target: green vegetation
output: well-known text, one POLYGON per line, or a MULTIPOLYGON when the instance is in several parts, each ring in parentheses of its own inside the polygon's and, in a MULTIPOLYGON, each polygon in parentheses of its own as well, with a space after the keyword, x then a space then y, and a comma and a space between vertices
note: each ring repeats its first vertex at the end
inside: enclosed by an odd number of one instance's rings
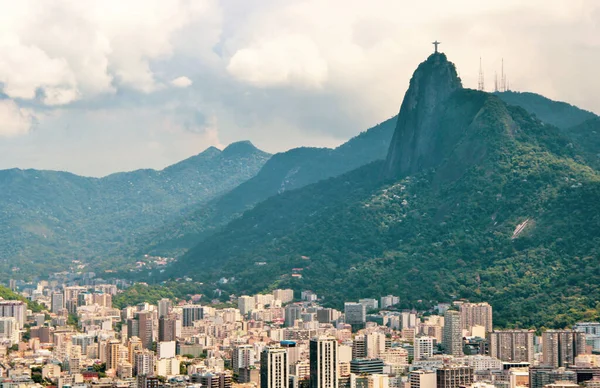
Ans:
POLYGON ((73 268, 77 270, 103 270, 126 269, 134 260, 124 254, 124 247, 128 247, 141 235, 184 213, 187 207, 205 202, 230 190, 257 173, 270 156, 246 142, 232 144, 222 152, 213 148, 162 170, 142 170, 115 174, 99 179, 78 176, 63 172, 13 169, 0 171, 0 258, 0 280, 20 277, 25 278, 73 268))
POLYGON ((45 310, 43 306, 37 302, 29 300, 21 295, 14 292, 8 288, 0 285, 0 298, 7 300, 19 300, 27 303, 29 309, 30 309, 35 313, 41 312, 45 310))
POLYGON ((534 93, 509 91, 495 94, 509 105, 522 107, 527 111, 533 114, 540 120, 545 123, 564 129, 576 126, 586 121, 598 117, 589 111, 586 111, 564 102, 553 101, 543 96, 534 93))
POLYGON ((193 295, 202 294, 208 290, 204 284, 195 282, 185 282, 171 281, 160 284, 155 284, 149 285, 145 283, 138 283, 130 287, 118 294, 113 298, 113 306, 117 308, 121 308, 134 305, 145 302, 155 304, 161 299, 166 298, 174 301, 187 300, 193 295))
POLYGON ((230 293, 257 292, 269 288, 274 281, 280 286, 312 290, 327 297, 326 303, 339 307, 343 301, 392 293, 400 296, 404 308, 421 301, 425 305, 460 297, 490 301, 494 307, 497 326, 540 327, 563 327, 581 319, 600 319, 600 270, 597 263, 600 252, 600 175, 585 162, 578 147, 568 147, 572 140, 558 129, 533 118, 521 108, 508 107, 495 97, 470 91, 460 91, 445 106, 455 106, 441 118, 441 131, 459 131, 460 135, 444 151, 448 154, 436 167, 385 182, 380 180, 383 163, 374 163, 341 176, 270 198, 228 225, 225 229, 202 242, 183 258, 171 274, 185 274, 204 281, 233 276, 238 280, 218 287, 230 293), (291 268, 304 268, 301 279, 291 278, 291 268), (472 112, 473 104, 479 104, 480 108, 472 112), (258 260, 268 265, 256 266, 258 260), (471 116, 455 119, 460 114, 471 116))
POLYGON ((296 189, 332 177, 337 176, 377 160, 385 159, 396 122, 395 116, 353 138, 335 149, 302 147, 274 155, 265 165, 257 175, 222 196, 215 199, 206 204, 202 203, 195 207, 183 217, 179 218, 141 239, 134 245, 141 248, 141 253, 147 253, 176 256, 183 253, 203 239, 218 231, 228 223, 267 198, 282 192, 296 189))

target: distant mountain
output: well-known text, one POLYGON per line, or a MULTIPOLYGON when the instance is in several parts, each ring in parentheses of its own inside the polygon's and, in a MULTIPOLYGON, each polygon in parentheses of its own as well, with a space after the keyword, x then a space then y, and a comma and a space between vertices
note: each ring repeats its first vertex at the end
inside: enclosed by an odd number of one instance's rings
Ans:
POLYGON ((0 171, 0 271, 5 277, 13 276, 12 268, 20 268, 20 272, 29 276, 68 268, 73 259, 88 263, 94 259, 101 259, 106 266, 111 266, 110 253, 179 214, 185 207, 208 201, 229 190, 255 175, 271 155, 257 149, 249 142, 233 143, 222 151, 212 147, 197 155, 162 170, 142 170, 113 174, 100 179, 84 177, 64 172, 14 169, 0 171))
POLYGON ((593 113, 582 109, 567 103, 552 100, 538 94, 527 92, 520 92, 508 91, 495 93, 499 97, 508 104, 522 107, 529 112, 533 114, 540 120, 545 123, 564 129, 578 125, 586 121, 598 117, 593 113))
MULTIPOLYGON (((326 303, 340 307, 342 301, 390 294, 399 295, 404 306, 425 305, 461 297, 492 302, 496 325, 563 327, 580 319, 600 319, 600 276, 600 200, 600 176, 562 130, 531 115, 521 107, 508 105, 495 95, 462 88, 453 65, 443 55, 435 53, 418 67, 407 90, 386 161, 374 162, 340 176, 277 195, 262 202, 189 251, 164 276, 190 276, 207 284, 206 292, 217 287, 226 293, 249 293, 280 287, 312 290, 325 298, 326 303), (236 278, 226 284, 210 284, 223 276, 236 278)), ((572 119, 563 121, 570 127, 572 119)))
POLYGON ((396 121, 394 117, 362 133, 335 149, 302 147, 274 155, 263 167, 258 174, 229 192, 205 204, 201 204, 193 208, 186 215, 167 224, 141 239, 133 246, 139 249, 131 254, 149 253, 168 255, 179 255, 219 229, 258 203, 274 195, 306 186, 306 185, 336 176, 377 160, 385 159, 396 121))

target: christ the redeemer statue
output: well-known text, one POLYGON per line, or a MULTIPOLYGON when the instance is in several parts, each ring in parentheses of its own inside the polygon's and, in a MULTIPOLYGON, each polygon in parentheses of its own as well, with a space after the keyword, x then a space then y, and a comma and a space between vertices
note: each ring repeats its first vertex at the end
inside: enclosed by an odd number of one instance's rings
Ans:
POLYGON ((438 53, 438 45, 442 43, 440 42, 438 42, 437 40, 431 43, 435 46, 435 53, 438 53))

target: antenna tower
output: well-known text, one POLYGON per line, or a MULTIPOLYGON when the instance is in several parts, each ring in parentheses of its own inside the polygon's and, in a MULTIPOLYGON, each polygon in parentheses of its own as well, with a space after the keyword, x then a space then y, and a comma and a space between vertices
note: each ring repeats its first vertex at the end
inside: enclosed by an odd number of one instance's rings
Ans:
POLYGON ((482 67, 482 61, 480 56, 479 78, 478 79, 478 90, 481 91, 485 91, 484 75, 482 67))
POLYGON ((502 57, 501 77, 501 84, 500 88, 501 92, 505 92, 506 90, 506 77, 504 73, 504 61, 502 57))
POLYGON ((496 70, 495 74, 494 87, 494 92, 498 92, 499 91, 498 88, 498 75, 496 70))

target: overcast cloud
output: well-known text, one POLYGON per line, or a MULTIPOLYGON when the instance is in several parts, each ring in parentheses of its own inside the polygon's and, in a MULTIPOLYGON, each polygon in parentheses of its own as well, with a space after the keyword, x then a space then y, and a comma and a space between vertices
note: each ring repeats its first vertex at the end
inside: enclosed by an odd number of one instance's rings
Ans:
POLYGON ((431 40, 442 40, 441 48, 457 66, 465 87, 476 87, 480 56, 483 60, 487 90, 492 89, 495 70, 499 72, 502 57, 513 90, 537 92, 600 113, 600 78, 596 73, 600 59, 600 6, 596 0, 470 0, 413 2, 393 0, 259 0, 93 0, 0 0, 0 168, 39 168, 65 170, 95 176, 143 167, 161 168, 205 149, 247 139, 265 151, 276 152, 303 145, 334 146, 397 113, 413 69, 432 52, 431 40))

